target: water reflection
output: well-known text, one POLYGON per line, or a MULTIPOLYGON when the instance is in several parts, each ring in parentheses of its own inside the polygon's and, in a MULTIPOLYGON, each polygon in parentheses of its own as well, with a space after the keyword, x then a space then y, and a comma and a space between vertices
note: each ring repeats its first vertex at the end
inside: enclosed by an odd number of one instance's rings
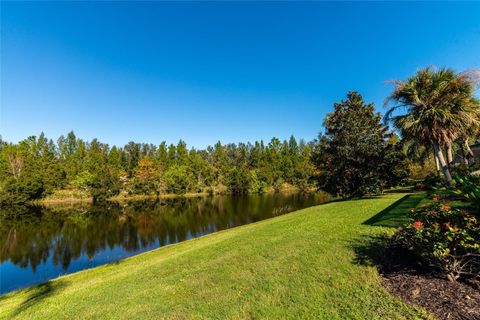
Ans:
POLYGON ((170 199, 159 201, 138 201, 126 203, 112 203, 102 206, 83 205, 50 208, 38 207, 17 207, 3 208, 0 217, 0 293, 41 282, 68 273, 114 261, 158 247, 211 233, 220 230, 257 221, 328 201, 326 194, 297 194, 283 195, 276 195, 224 196, 170 199))

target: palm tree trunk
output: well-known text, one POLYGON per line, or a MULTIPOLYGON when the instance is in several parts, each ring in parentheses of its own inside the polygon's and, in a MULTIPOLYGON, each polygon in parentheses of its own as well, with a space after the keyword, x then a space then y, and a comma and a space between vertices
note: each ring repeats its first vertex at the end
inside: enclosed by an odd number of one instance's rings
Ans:
POLYGON ((474 154, 472 150, 470 149, 469 142, 468 138, 467 137, 465 140, 464 138, 463 144, 466 151, 466 157, 467 159, 475 156, 474 155, 474 154))
POLYGON ((438 142, 434 142, 433 145, 435 152, 435 154, 443 171, 446 183, 448 184, 446 185, 450 185, 452 178, 452 177, 447 164, 443 155, 443 153, 440 146, 438 142))
POLYGON ((467 158, 466 152, 464 152, 463 159, 463 163, 466 165, 470 164, 469 163, 468 156, 467 158))
POLYGON ((437 176, 440 176, 440 170, 441 170, 439 161, 437 156, 436 155, 435 150, 434 152, 434 159, 436 167, 436 170, 437 176))
MULTIPOLYGON (((465 146, 465 145, 464 141, 461 146, 462 154, 462 159, 464 164, 467 165, 469 164, 468 157, 468 152, 465 146)), ((467 143, 468 145, 468 141, 467 139, 467 143)))
POLYGON ((453 152, 452 143, 448 143, 446 144, 447 156, 447 164, 450 165, 453 161, 453 152))

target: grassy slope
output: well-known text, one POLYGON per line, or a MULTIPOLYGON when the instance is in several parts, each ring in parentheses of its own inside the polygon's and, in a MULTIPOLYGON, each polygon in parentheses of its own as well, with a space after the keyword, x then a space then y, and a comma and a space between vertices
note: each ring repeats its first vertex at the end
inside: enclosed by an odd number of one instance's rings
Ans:
POLYGON ((375 268, 357 263, 354 248, 367 242, 368 237, 384 233, 386 228, 364 223, 379 213, 385 215, 385 208, 394 209, 399 206, 390 206, 404 195, 390 194, 378 198, 331 203, 298 211, 287 215, 232 229, 156 250, 113 264, 88 270, 35 287, 0 296, 0 319, 15 316, 22 318, 177 318, 216 318, 220 319, 248 318, 385 319, 413 319, 425 316, 422 311, 405 305, 382 289, 375 268))

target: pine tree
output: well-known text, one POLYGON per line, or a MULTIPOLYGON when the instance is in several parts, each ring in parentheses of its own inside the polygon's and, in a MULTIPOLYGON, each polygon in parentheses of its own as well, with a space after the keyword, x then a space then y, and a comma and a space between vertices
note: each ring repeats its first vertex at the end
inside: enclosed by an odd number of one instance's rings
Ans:
POLYGON ((365 104, 361 95, 356 92, 349 92, 346 100, 334 104, 335 111, 328 114, 324 121, 325 129, 325 134, 320 136, 316 157, 316 164, 320 174, 319 178, 320 186, 328 192, 345 197, 357 197, 380 192, 387 186, 395 184, 400 177, 385 176, 385 172, 393 172, 403 165, 404 158, 397 149, 389 147, 388 142, 387 128, 383 126, 381 121, 382 117, 379 113, 374 113, 374 104, 365 104))

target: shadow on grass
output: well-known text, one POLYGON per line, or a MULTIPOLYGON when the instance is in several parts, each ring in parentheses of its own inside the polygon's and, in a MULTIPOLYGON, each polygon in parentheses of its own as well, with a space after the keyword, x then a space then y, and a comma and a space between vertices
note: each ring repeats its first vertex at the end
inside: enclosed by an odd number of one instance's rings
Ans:
MULTIPOLYGON (((24 289, 27 296, 24 301, 17 306, 15 310, 12 311, 11 316, 14 317, 25 311, 34 305, 51 296, 57 293, 63 289, 67 286, 66 282, 62 280, 57 280, 53 281, 50 281, 24 289)), ((124 259, 114 261, 107 264, 104 266, 112 266, 119 265, 124 259)), ((7 299, 7 294, 0 296, 0 302, 5 299, 7 299)))
POLYGON ((387 190, 386 190, 383 192, 387 194, 396 193, 408 193, 415 192, 413 188, 413 186, 403 186, 405 187, 400 187, 394 188, 387 190))
POLYGON ((25 300, 12 312, 12 316, 16 316, 36 304, 40 302, 46 298, 52 295, 66 286, 66 283, 60 280, 51 281, 35 286, 31 288, 26 291, 27 296, 25 300))
POLYGON ((405 273, 418 274, 425 271, 418 263, 416 258, 413 253, 404 248, 399 247, 393 243, 391 238, 387 235, 380 235, 376 236, 365 236, 350 243, 355 253, 355 257, 353 261, 356 264, 366 266, 375 266, 379 272, 385 275, 401 272, 405 273))
POLYGON ((386 248, 388 244, 389 240, 388 235, 381 235, 377 236, 362 236, 361 238, 351 242, 350 244, 353 249, 355 253, 354 263, 359 265, 368 266, 378 266, 386 252, 386 248))
POLYGON ((362 223, 365 225, 377 226, 390 227, 397 227, 401 225, 407 221, 406 212, 411 208, 416 208, 425 196, 422 194, 411 194, 403 197, 397 201, 374 216, 362 223))
POLYGON ((414 197, 418 197, 422 198, 424 197, 424 192, 420 191, 414 191, 412 187, 402 187, 400 188, 390 189, 383 192, 384 193, 372 194, 368 194, 363 196, 357 197, 344 198, 338 197, 334 197, 330 200, 320 204, 320 205, 341 202, 347 202, 360 201, 365 200, 378 199, 387 194, 398 194, 398 193, 402 194, 409 193, 414 197))

